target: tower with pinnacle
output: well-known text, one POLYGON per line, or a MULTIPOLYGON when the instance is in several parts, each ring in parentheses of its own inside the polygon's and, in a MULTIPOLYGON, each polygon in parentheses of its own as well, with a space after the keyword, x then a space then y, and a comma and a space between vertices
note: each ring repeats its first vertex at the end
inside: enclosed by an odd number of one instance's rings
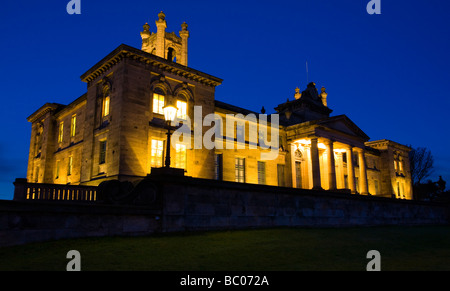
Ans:
POLYGON ((181 30, 178 37, 174 32, 166 32, 167 24, 165 18, 165 14, 161 11, 158 15, 158 19, 156 23, 157 30, 155 34, 150 31, 150 26, 147 22, 143 27, 144 31, 141 32, 142 42, 142 50, 160 57, 177 63, 186 66, 188 65, 188 45, 189 31, 187 30, 188 26, 185 21, 181 26, 181 30))

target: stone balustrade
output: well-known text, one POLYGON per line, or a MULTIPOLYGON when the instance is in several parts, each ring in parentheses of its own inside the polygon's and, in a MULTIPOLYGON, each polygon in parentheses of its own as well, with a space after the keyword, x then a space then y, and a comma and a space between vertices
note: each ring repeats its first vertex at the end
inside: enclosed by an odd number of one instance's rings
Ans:
POLYGON ((93 186, 67 185, 48 184, 28 183, 26 179, 17 179, 14 183, 15 187, 14 196, 14 201, 58 201, 81 202, 88 202, 92 203, 97 201, 97 187, 93 186))

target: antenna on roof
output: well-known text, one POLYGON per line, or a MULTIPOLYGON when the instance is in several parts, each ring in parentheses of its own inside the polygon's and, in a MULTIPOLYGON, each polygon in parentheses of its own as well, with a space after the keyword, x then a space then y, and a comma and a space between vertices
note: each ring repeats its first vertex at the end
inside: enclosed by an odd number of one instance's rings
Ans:
POLYGON ((307 80, 307 84, 309 84, 309 72, 308 65, 308 61, 306 61, 306 70, 307 80))

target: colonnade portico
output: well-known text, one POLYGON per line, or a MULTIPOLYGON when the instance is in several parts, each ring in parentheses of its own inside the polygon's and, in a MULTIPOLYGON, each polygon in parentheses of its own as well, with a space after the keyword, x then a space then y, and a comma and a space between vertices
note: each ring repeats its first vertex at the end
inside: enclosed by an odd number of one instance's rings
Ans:
POLYGON ((368 194, 368 185, 365 152, 364 148, 360 147, 356 147, 327 138, 313 136, 308 138, 296 140, 291 143, 292 173, 293 187, 297 188, 312 189, 323 189, 332 191, 339 189, 348 189, 353 193, 368 194), (356 151, 358 161, 358 167, 354 164, 353 156, 356 151), (359 168, 358 177, 358 181, 355 172, 356 168, 359 168))

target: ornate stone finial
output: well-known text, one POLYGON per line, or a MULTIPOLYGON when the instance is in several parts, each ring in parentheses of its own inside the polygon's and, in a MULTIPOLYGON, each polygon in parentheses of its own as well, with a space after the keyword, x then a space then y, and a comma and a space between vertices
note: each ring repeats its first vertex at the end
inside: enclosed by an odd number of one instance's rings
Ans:
POLYGON ((150 29, 150 25, 147 23, 146 22, 143 26, 144 30, 144 32, 149 32, 150 29))
POLYGON ((322 102, 324 106, 327 106, 327 99, 328 93, 327 95, 325 87, 322 87, 321 89, 321 93, 320 95, 322 102))
POLYGON ((188 25, 187 26, 186 22, 183 22, 182 26, 181 24, 182 30, 183 31, 187 31, 188 25))
POLYGON ((162 10, 158 15, 160 21, 164 21, 166 16, 163 12, 162 10))
POLYGON ((295 94, 294 96, 296 100, 300 99, 302 94, 301 95, 300 90, 298 86, 295 90, 295 94))
POLYGON ((148 45, 148 38, 149 38, 151 34, 150 29, 150 25, 147 23, 143 25, 143 27, 144 31, 140 33, 143 41, 142 46, 142 50, 145 50, 148 45))
POLYGON ((264 105, 261 110, 261 113, 264 114, 266 113, 266 111, 264 107, 264 105))

